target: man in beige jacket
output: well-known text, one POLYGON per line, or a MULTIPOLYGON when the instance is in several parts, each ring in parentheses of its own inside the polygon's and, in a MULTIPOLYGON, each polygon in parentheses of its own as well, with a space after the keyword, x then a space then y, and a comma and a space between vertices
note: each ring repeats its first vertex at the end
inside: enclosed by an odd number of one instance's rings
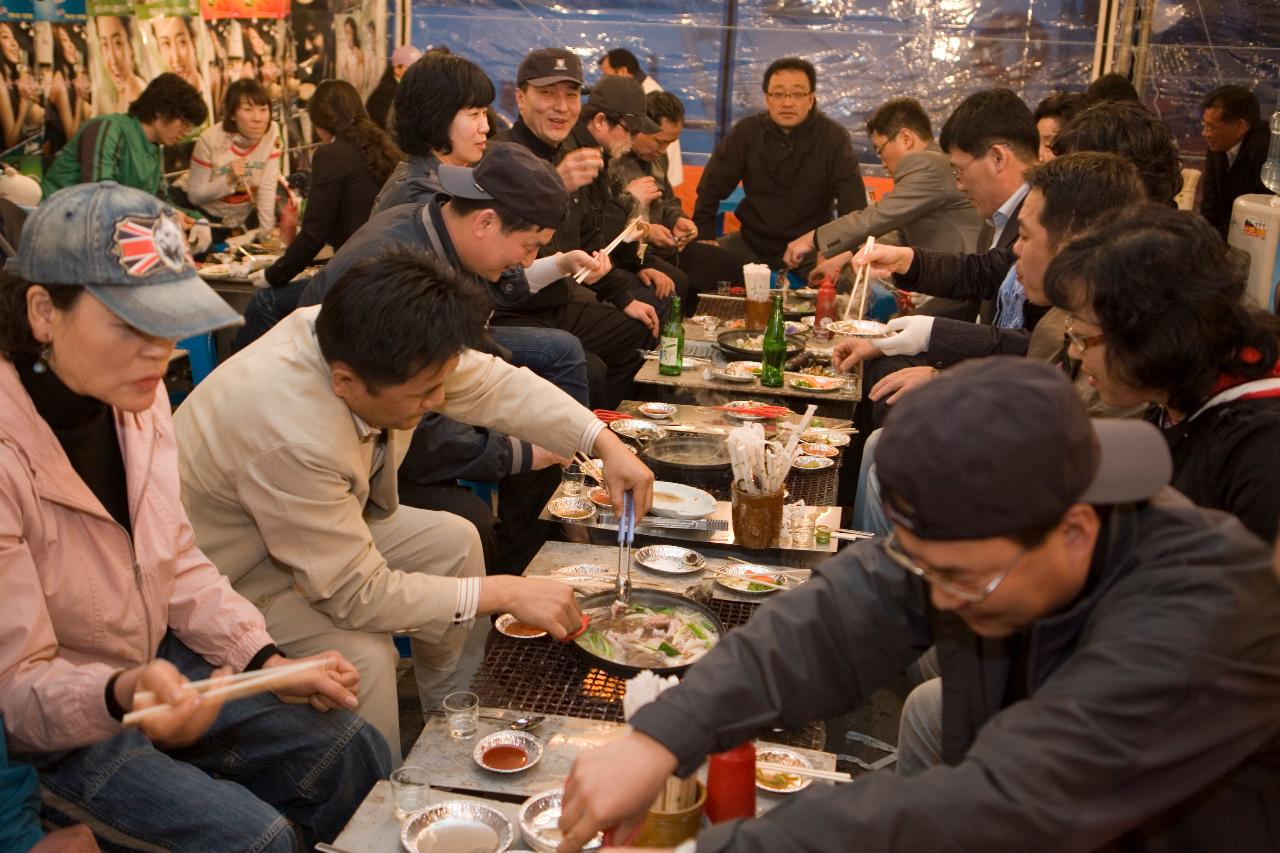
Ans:
POLYGON ((175 416, 185 504, 201 547, 239 592, 262 609, 275 642, 290 655, 337 647, 361 674, 360 712, 383 732, 395 752, 400 744, 395 679, 396 651, 390 634, 407 633, 412 639, 419 694, 425 708, 435 708, 442 695, 466 685, 480 658, 487 623, 472 627, 475 617, 507 610, 561 638, 580 625, 581 614, 568 587, 552 581, 505 576, 486 577, 476 529, 459 517, 397 505, 396 471, 419 419, 431 409, 469 423, 497 428, 569 457, 579 449, 603 457, 612 495, 633 490, 638 513, 650 504, 652 474, 586 409, 544 379, 468 348, 480 335, 489 304, 483 291, 421 254, 399 250, 364 262, 345 273, 318 307, 300 309, 204 379, 175 416))

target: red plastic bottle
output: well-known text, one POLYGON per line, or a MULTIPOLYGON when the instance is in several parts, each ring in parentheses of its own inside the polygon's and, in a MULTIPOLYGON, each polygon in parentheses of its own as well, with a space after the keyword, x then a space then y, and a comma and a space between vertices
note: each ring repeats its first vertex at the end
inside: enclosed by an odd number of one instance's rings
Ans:
POLYGON ((836 319, 836 298, 835 283, 830 277, 822 278, 817 296, 814 323, 814 335, 817 340, 826 341, 831 339, 832 334, 827 325, 836 319))
POLYGON ((292 243, 296 236, 299 222, 298 210, 293 203, 289 202, 281 210, 278 223, 280 231, 281 240, 286 246, 292 243))
POLYGON ((755 748, 752 742, 748 741, 733 749, 710 756, 708 768, 705 813, 712 824, 735 819, 756 817, 755 748))

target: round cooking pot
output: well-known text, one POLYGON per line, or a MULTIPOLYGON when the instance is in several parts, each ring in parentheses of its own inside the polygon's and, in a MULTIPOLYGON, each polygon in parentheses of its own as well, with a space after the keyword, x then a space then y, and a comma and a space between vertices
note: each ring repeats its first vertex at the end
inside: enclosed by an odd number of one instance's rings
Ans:
MULTIPOLYGON (((653 607, 678 606, 692 609, 703 613, 720 634, 717 642, 722 642, 726 631, 725 626, 713 610, 698 601, 670 592, 649 588, 632 589, 630 603, 653 607)), ((581 654, 597 665, 609 670, 630 675, 648 669, 659 675, 676 674, 680 673, 698 661, 682 665, 669 667, 653 666, 640 667, 619 663, 602 658, 590 652, 575 642, 575 646, 581 654)), ((610 590, 581 598, 578 602, 584 611, 609 606, 616 600, 616 591, 610 590)))
MULTIPOLYGON (((747 344, 748 338, 762 336, 763 332, 759 330, 743 329, 724 332, 717 336, 717 343, 722 350, 740 359, 758 361, 762 359, 763 353, 761 349, 753 347, 747 344)), ((786 360, 790 360, 800 354, 806 349, 806 336, 793 334, 787 336, 786 360)))
POLYGON ((722 436, 699 434, 671 434, 666 437, 648 442, 639 457, 654 471, 656 479, 680 483, 696 487, 726 488, 732 480, 731 464, 725 440, 722 436))

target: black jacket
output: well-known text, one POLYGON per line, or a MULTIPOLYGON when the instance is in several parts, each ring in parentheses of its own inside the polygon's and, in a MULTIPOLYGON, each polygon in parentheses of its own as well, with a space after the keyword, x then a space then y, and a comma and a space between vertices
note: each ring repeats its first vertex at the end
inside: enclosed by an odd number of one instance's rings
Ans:
POLYGON ((682 775, 695 771, 705 754, 729 748, 773 726, 791 728, 848 712, 933 644, 938 648, 943 684, 944 765, 909 778, 881 771, 848 786, 813 786, 757 820, 722 823, 699 835, 698 851, 776 851, 1112 851, 1275 850, 1280 842, 1280 587, 1270 570, 1270 549, 1226 514, 1198 508, 1169 488, 1145 505, 1116 506, 1102 524, 1085 588, 1074 602, 1030 627, 1023 656, 1015 657, 1012 640, 981 639, 956 617, 933 610, 925 583, 890 561, 874 542, 858 543, 822 565, 812 581, 770 602, 689 671, 682 683, 639 711, 630 724, 673 750, 682 775))
POLYGON ((742 182, 745 196, 736 211, 745 243, 767 263, 780 257, 791 240, 833 219, 832 207, 838 217, 867 206, 866 191, 848 131, 815 108, 802 123, 786 133, 763 112, 741 119, 717 147, 700 178, 693 219, 700 235, 715 236, 719 204, 742 182))
POLYGON ((1250 129, 1244 138, 1235 161, 1229 165, 1226 153, 1207 152, 1201 207, 1201 214, 1225 237, 1228 231, 1233 203, 1238 196, 1251 193, 1269 194, 1269 190, 1261 181, 1261 169, 1267 158, 1271 133, 1265 124, 1260 123, 1250 129))
MULTIPOLYGON (((1198 505, 1233 513, 1248 528, 1268 543, 1275 542, 1280 518, 1280 398, 1272 397, 1249 400, 1235 400, 1214 406, 1195 417, 1163 430, 1170 447, 1174 463, 1173 486, 1198 505)), ((1158 410, 1151 410, 1148 418, 1158 424, 1160 419, 1158 410)))
POLYGON ((366 101, 366 109, 371 119, 381 128, 387 129, 387 120, 394 101, 398 83, 391 68, 389 66, 366 101))
POLYGON ((274 286, 285 285, 309 264, 325 244, 331 245, 335 252, 367 221, 380 185, 358 148, 348 140, 337 136, 331 143, 318 147, 313 155, 311 176, 306 209, 297 235, 282 257, 265 272, 266 280, 274 286))

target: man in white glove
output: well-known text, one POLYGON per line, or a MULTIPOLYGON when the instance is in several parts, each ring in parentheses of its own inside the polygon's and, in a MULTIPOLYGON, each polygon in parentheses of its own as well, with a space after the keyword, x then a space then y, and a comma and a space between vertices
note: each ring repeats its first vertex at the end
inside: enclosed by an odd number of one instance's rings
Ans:
POLYGON ((262 289, 269 289, 271 285, 266 278, 266 268, 255 271, 249 275, 249 279, 251 283, 255 288, 262 289))
MULTIPOLYGON (((915 356, 928 350, 936 317, 919 315, 892 318, 887 325, 891 334, 881 338, 847 338, 840 341, 833 350, 833 362, 843 371, 848 371, 861 362, 873 360, 882 356, 915 356)), ((888 393, 893 393, 885 402, 892 404, 906 391, 929 380, 938 372, 934 366, 925 365, 905 368, 892 373, 877 384, 870 395, 876 401, 888 393)))
POLYGON ((201 218, 193 222, 189 231, 188 240, 192 255, 201 255, 208 250, 212 242, 212 236, 210 224, 208 220, 201 218))

